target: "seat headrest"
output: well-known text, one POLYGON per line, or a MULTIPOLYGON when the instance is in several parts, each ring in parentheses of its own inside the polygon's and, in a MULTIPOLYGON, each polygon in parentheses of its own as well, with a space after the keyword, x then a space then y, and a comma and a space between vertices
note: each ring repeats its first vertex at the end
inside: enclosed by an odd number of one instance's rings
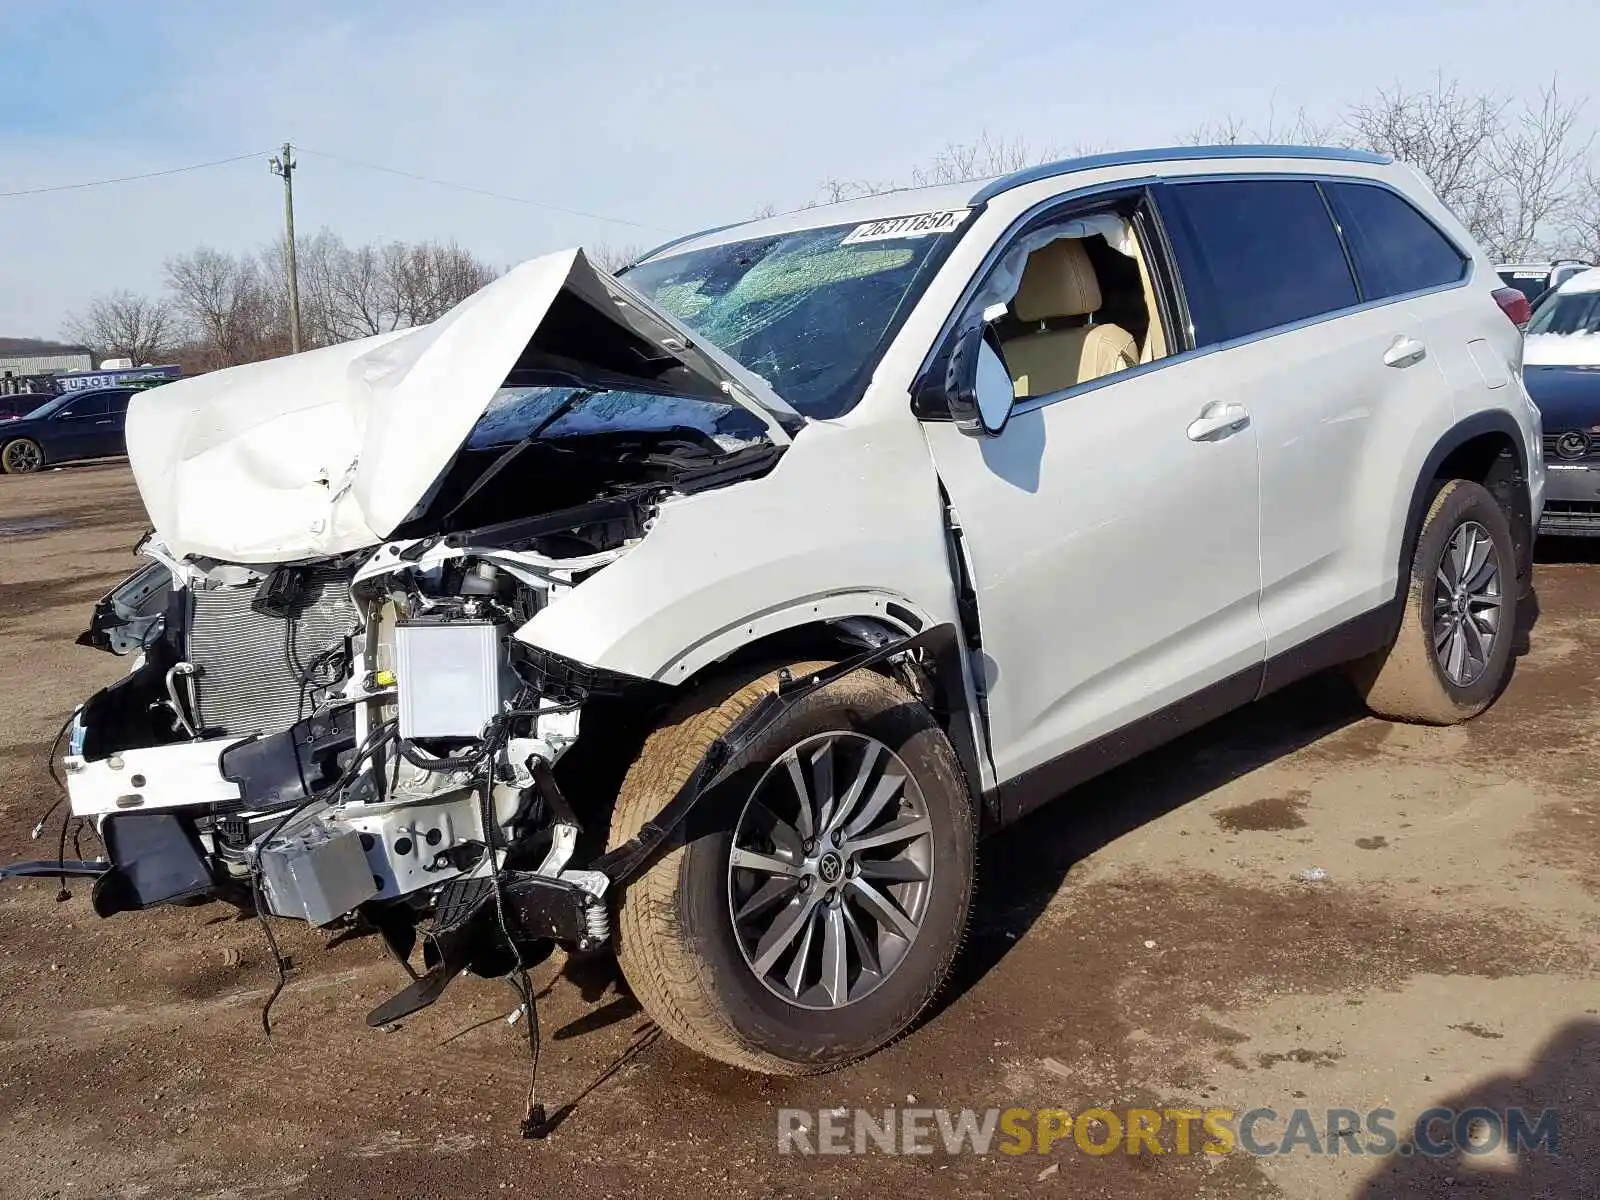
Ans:
POLYGON ((1034 251, 1028 257, 1013 305, 1014 314, 1023 321, 1039 321, 1051 318, 1086 315, 1097 311, 1102 305, 1102 295, 1096 274, 1080 238, 1055 240, 1034 251))

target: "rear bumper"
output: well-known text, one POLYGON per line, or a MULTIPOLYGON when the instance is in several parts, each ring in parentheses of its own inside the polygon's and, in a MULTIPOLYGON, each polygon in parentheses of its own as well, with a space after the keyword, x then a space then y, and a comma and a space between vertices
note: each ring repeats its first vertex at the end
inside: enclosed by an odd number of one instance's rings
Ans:
POLYGON ((1540 535, 1563 535, 1600 536, 1600 462, 1590 463, 1547 462, 1545 505, 1539 528, 1540 535))

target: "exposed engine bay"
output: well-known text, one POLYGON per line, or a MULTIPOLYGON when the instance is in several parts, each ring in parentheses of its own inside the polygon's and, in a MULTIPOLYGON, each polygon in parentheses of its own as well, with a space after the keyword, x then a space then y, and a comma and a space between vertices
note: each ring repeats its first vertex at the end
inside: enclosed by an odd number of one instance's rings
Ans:
POLYGON ((73 717, 65 762, 72 814, 96 823, 111 864, 94 884, 94 907, 102 915, 212 895, 320 926, 361 920, 382 932, 403 963, 421 932, 433 995, 418 991, 373 1016, 379 1023, 427 1002, 463 967, 496 975, 560 942, 581 950, 608 940, 607 875, 573 863, 580 827, 551 770, 577 739, 586 700, 609 691, 660 687, 563 662, 512 636, 535 615, 626 552, 645 532, 648 504, 618 501, 598 518, 554 536, 539 519, 489 532, 483 547, 462 536, 402 541, 324 561, 268 567, 176 560, 152 537, 142 549, 157 560, 103 601, 86 641, 139 655, 131 674, 86 702, 73 717))

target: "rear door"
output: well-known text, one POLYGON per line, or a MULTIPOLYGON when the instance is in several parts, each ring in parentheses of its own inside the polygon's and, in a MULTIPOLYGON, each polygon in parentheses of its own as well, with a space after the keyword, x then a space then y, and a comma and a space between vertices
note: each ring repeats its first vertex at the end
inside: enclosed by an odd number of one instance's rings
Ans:
POLYGON ((127 408, 133 392, 124 390, 110 391, 105 394, 106 410, 95 422, 95 456, 109 456, 126 454, 125 429, 127 408))
POLYGON ((1228 364, 1226 378, 1257 426, 1261 461, 1261 611, 1270 659, 1350 622, 1354 640, 1367 636, 1359 621, 1393 597, 1396 565, 1388 546, 1397 489, 1410 496, 1420 435, 1448 418, 1447 388, 1431 352, 1429 324, 1403 302, 1365 294, 1336 222, 1329 191, 1346 185, 1307 178, 1244 178, 1169 185, 1163 191, 1194 322, 1196 344, 1228 364))

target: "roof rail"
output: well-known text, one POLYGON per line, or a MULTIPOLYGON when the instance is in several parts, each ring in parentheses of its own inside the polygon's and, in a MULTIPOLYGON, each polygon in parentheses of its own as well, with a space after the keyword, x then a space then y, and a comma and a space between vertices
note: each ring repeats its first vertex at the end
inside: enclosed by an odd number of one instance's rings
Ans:
POLYGON ((739 225, 748 223, 748 221, 736 221, 678 236, 636 256, 625 268, 635 266, 651 259, 670 249, 702 237, 721 232, 739 225))
POLYGON ((1103 153, 1042 164, 1024 169, 991 181, 974 194, 969 203, 977 205, 1009 190, 1043 180, 1098 168, 1205 159, 1274 158, 1353 162, 1384 166, 1394 161, 1388 156, 1368 151, 1330 147, 1278 145, 1235 145, 1187 146, 1103 153))

